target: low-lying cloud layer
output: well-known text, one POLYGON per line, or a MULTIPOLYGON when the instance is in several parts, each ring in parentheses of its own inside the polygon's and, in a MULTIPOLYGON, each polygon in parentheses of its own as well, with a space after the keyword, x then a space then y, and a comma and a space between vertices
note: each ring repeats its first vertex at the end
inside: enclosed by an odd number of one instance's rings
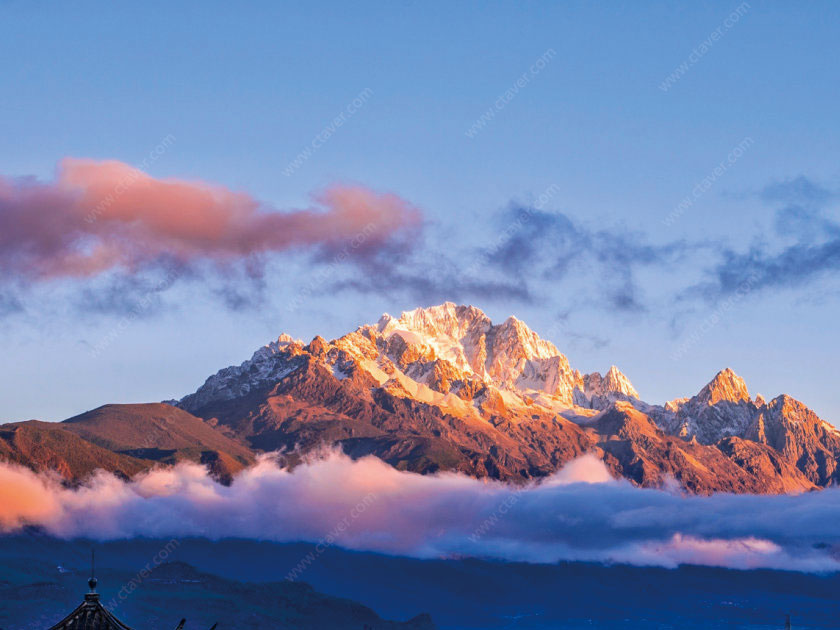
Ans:
POLYGON ((668 566, 689 563, 740 568, 761 567, 807 571, 840 571, 836 550, 840 537, 836 525, 840 512, 840 491, 834 489, 794 496, 733 496, 689 497, 660 490, 638 489, 626 482, 612 480, 601 462, 588 456, 575 461, 542 484, 522 488, 453 474, 426 476, 401 472, 372 457, 356 461, 334 453, 288 472, 267 458, 239 475, 229 488, 213 481, 199 465, 188 465, 156 470, 127 483, 103 472, 76 490, 63 487, 57 479, 8 464, 0 464, 0 531, 13 532, 32 524, 55 536, 105 538, 204 536, 212 539, 235 537, 283 542, 306 541, 331 546, 418 557, 470 555, 537 562, 565 560, 596 561, 668 566))
POLYGON ((61 161, 55 181, 46 183, 29 178, 19 179, 0 178, 0 271, 29 281, 69 277, 89 277, 113 270, 132 273, 159 262, 178 265, 207 262, 225 265, 271 253, 299 249, 324 255, 347 250, 349 257, 362 260, 393 244, 394 239, 411 238, 410 231, 420 223, 420 211, 394 194, 380 194, 361 187, 333 187, 316 196, 312 208, 284 211, 269 207, 245 193, 206 183, 154 178, 119 161, 97 161, 69 158, 61 161))

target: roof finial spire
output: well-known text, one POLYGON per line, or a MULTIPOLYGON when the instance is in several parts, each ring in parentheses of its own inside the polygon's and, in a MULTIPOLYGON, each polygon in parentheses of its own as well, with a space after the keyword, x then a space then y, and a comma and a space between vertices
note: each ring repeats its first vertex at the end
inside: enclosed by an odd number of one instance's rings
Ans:
POLYGON ((95 549, 91 547, 91 575, 88 584, 90 589, 90 593, 96 593, 97 580, 95 576, 95 549))

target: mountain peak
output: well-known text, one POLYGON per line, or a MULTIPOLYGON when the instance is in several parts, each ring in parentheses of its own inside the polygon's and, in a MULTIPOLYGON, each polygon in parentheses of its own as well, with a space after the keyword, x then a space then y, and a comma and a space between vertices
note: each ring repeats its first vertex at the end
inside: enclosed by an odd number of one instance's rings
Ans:
POLYGON ((432 336, 446 336, 455 339, 459 339, 475 328, 489 328, 491 324, 490 320, 479 308, 468 305, 457 305, 451 301, 439 305, 411 310, 402 312, 399 318, 395 318, 387 313, 382 316, 377 324, 378 332, 386 334, 397 329, 401 329, 432 336))
POLYGON ((612 365, 604 378, 604 385, 606 390, 621 393, 635 398, 639 398, 638 392, 635 389, 627 376, 622 373, 615 365, 612 365))
POLYGON ((722 401, 726 401, 735 403, 740 402, 750 402, 750 398, 747 386, 744 380, 740 377, 729 367, 717 373, 713 379, 701 390, 697 397, 700 401, 711 406, 722 401))
MULTIPOLYGON (((373 329, 388 339, 397 334, 407 344, 423 350, 420 354, 447 360, 459 369, 493 381, 503 387, 516 389, 542 383, 537 389, 554 392, 558 387, 557 379, 566 380, 572 377, 567 360, 552 343, 542 339, 518 318, 511 316, 499 324, 494 324, 482 310, 470 305, 456 305, 450 301, 439 305, 403 312, 398 319, 385 313, 373 329), (552 367, 539 362, 554 361, 557 365, 552 367)), ((572 383, 564 386, 571 401, 572 383)))
POLYGON ((589 397, 599 397, 614 400, 616 399, 616 394, 632 398, 638 399, 639 395, 628 378, 613 364, 605 375, 595 372, 583 376, 584 393, 589 397))
POLYGON ((542 339, 523 322, 514 316, 509 316, 502 324, 493 327, 495 340, 501 340, 505 339, 515 343, 524 358, 529 359, 537 358, 546 359, 561 355, 560 351, 551 342, 542 339))

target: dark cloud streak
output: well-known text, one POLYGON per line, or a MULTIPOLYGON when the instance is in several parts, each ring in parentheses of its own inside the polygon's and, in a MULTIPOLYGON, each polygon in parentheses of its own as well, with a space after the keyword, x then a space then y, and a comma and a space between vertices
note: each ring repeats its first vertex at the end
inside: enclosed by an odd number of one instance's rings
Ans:
POLYGON ((825 209, 838 198, 836 194, 804 177, 800 177, 769 185, 758 194, 759 198, 772 205, 783 203, 775 212, 775 230, 783 244, 765 240, 757 241, 744 252, 728 248, 721 252, 721 259, 710 271, 708 280, 699 286, 705 299, 712 301, 735 294, 745 283, 749 283, 751 292, 772 288, 804 288, 831 273, 840 271, 840 224, 825 215, 825 209))
POLYGON ((520 207, 512 207, 498 218, 501 225, 509 224, 525 214, 528 218, 487 261, 506 274, 536 272, 545 280, 556 281, 565 279, 572 270, 592 273, 600 289, 600 302, 611 310, 626 312, 643 312, 647 310, 642 290, 636 279, 636 272, 641 268, 665 267, 706 245, 677 241, 660 244, 647 243, 643 235, 620 227, 593 229, 561 212, 549 212, 520 207))

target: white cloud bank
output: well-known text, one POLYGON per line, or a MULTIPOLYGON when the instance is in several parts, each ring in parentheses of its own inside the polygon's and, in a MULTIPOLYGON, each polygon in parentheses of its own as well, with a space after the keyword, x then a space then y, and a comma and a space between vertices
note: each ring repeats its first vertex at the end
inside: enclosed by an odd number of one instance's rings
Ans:
POLYGON ((536 562, 575 560, 670 566, 687 563, 738 568, 768 568, 813 571, 840 571, 840 529, 840 489, 790 496, 684 496, 676 493, 636 488, 624 481, 613 481, 601 462, 586 456, 571 463, 543 483, 520 487, 453 474, 426 476, 397 471, 374 457, 354 461, 343 455, 334 453, 291 470, 280 469, 269 457, 239 475, 229 487, 218 484, 198 465, 187 464, 152 471, 127 482, 101 472, 80 488, 66 488, 55 477, 0 463, 0 532, 13 533, 27 526, 38 526, 51 535, 64 538, 87 537, 104 540, 136 537, 234 537, 282 542, 308 541, 354 549, 417 557, 469 555, 536 562))

